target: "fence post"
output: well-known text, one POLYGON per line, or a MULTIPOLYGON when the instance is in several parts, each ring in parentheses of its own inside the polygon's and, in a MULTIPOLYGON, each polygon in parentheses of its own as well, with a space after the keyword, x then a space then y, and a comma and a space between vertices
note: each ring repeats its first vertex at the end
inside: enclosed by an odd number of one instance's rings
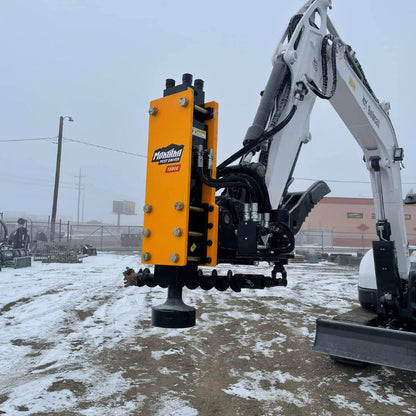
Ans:
POLYGON ((103 233, 104 227, 105 226, 101 225, 101 241, 100 248, 102 251, 103 247, 103 233))
POLYGON ((67 246, 69 246, 70 230, 70 223, 68 220, 67 227, 67 246))
POLYGON ((321 253, 324 254, 324 232, 325 231, 321 230, 321 253))
POLYGON ((58 241, 61 242, 61 237, 62 225, 62 221, 60 218, 59 223, 59 234, 58 241))

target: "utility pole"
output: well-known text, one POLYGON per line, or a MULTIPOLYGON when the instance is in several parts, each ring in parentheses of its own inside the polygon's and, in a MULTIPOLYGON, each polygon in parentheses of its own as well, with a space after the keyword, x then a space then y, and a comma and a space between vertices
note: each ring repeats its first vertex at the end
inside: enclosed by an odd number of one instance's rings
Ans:
POLYGON ((77 215, 77 225, 79 225, 80 215, 80 210, 81 192, 82 188, 81 179, 87 177, 81 175, 81 167, 79 170, 79 174, 80 175, 76 176, 79 180, 78 181, 78 196, 77 215))
POLYGON ((53 242, 55 237, 55 229, 57 206, 58 194, 59 186, 60 168, 62 147, 63 127, 64 119, 68 117, 68 121, 73 121, 72 117, 66 116, 60 116, 59 123, 58 142, 57 155, 56 166, 55 179, 53 200, 51 220, 50 241, 53 242))

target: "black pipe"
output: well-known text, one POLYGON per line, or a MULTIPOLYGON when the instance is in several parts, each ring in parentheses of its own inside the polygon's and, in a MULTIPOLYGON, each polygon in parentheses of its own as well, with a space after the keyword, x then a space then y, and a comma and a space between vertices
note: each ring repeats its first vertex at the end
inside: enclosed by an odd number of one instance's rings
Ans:
POLYGON ((281 56, 280 56, 274 65, 271 73, 261 98, 259 106, 252 124, 247 131, 244 141, 246 143, 255 140, 263 134, 274 106, 275 100, 280 90, 290 73, 288 66, 281 56))

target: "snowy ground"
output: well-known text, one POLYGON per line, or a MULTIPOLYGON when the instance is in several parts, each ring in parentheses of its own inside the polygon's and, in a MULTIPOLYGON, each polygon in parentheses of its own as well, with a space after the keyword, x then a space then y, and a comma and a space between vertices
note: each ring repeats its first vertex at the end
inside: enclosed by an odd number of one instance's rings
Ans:
POLYGON ((185 292, 185 302, 198 308, 197 326, 191 329, 169 330, 150 327, 151 305, 162 303, 166 295, 162 288, 124 288, 122 273, 126 266, 138 268, 138 255, 99 254, 88 258, 81 264, 35 264, 30 268, 17 270, 3 269, 0 274, 0 415, 177 415, 184 416, 207 415, 407 415, 416 414, 416 374, 375 366, 359 369, 336 365, 325 356, 312 352, 315 318, 330 317, 355 306, 357 270, 328 264, 293 264, 288 267, 289 284, 287 288, 276 288, 259 291, 244 290, 240 293, 195 290, 185 292))

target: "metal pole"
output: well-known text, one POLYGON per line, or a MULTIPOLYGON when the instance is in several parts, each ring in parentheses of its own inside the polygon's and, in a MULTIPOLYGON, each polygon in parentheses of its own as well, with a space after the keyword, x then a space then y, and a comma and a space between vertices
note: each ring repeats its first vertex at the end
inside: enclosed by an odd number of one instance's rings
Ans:
POLYGON ((61 218, 59 221, 59 233, 58 240, 60 243, 61 239, 62 223, 62 222, 61 218))
POLYGON ((80 213, 80 205, 81 187, 81 167, 79 170, 78 193, 78 199, 77 216, 77 225, 79 225, 80 213))
POLYGON ((55 237, 55 229, 56 215, 57 207, 58 193, 59 183, 60 169, 61 157, 62 145, 63 125, 64 117, 60 115, 59 124, 58 143, 57 154, 56 165, 55 180, 54 189, 53 202, 51 220, 50 241, 53 242, 55 237))
POLYGON ((100 248, 102 251, 103 247, 103 232, 104 228, 105 227, 101 226, 101 241, 100 248))
POLYGON ((84 224, 84 220, 85 206, 85 185, 84 187, 84 191, 82 197, 82 216, 81 220, 84 224))

